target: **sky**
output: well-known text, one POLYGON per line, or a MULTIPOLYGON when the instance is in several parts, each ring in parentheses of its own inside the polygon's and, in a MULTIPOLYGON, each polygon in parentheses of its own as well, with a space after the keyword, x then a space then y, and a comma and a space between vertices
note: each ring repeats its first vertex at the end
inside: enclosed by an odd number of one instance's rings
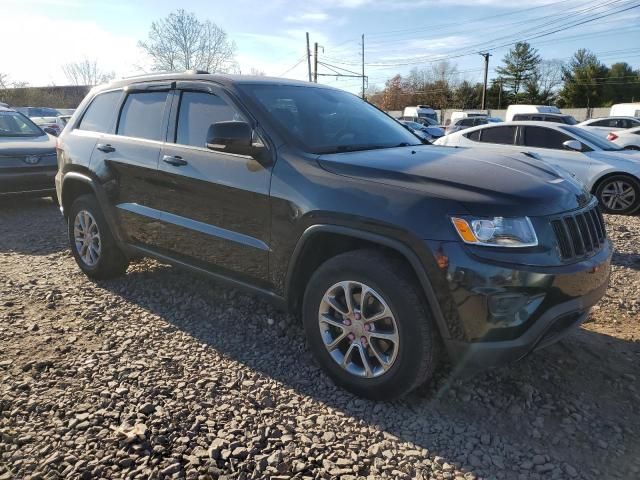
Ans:
MULTIPOLYGON (((491 52, 489 78, 513 42, 527 38, 543 58, 567 60, 578 48, 590 48, 606 64, 625 61, 640 69, 640 7, 609 16, 614 12, 640 5, 640 0, 529 0, 525 2, 498 0, 185 0, 179 2, 164 0, 0 0, 3 47, 0 51, 0 72, 8 75, 10 81, 25 81, 34 86, 68 84, 61 65, 85 59, 97 60, 101 69, 115 72, 117 77, 139 74, 149 70, 149 61, 137 44, 146 38, 152 21, 162 18, 178 8, 193 12, 202 20, 209 19, 221 27, 236 44, 236 59, 242 74, 257 69, 271 76, 307 79, 305 31, 319 46, 319 61, 331 67, 320 65, 319 72, 330 74, 334 71, 361 71, 361 34, 365 35, 365 70, 369 85, 383 87, 385 81, 396 73, 405 74, 413 67, 430 69, 434 63, 445 58, 457 67, 460 80, 482 81, 484 59, 477 53, 487 49, 491 52), (581 22, 600 15, 609 15, 598 20, 566 29, 566 24, 581 22), (556 29, 561 31, 537 38, 531 38, 556 29)), ((319 82, 356 92, 361 88, 361 79, 321 75, 319 82)))

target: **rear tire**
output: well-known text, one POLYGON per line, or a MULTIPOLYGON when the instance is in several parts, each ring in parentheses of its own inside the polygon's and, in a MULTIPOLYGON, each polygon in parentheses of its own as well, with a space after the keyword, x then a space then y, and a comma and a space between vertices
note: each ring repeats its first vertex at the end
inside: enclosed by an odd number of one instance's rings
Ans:
POLYGON ((125 255, 118 247, 101 210, 96 199, 93 195, 82 195, 75 199, 70 208, 68 216, 68 234, 71 250, 76 261, 81 270, 88 276, 95 279, 107 279, 117 277, 125 273, 128 266, 128 261, 125 255))
POLYGON ((388 400, 402 396, 427 381, 432 375, 439 357, 437 332, 433 325, 427 304, 415 279, 404 263, 373 249, 367 249, 344 253, 330 259, 320 266, 310 279, 305 292, 303 304, 303 322, 310 349, 322 368, 336 384, 357 395, 376 400, 388 400), (347 301, 347 290, 351 293, 351 309, 347 301))
POLYGON ((612 214, 627 215, 633 214, 640 206, 640 182, 633 177, 623 174, 617 174, 606 178, 599 183, 595 191, 595 195, 598 199, 601 208, 604 213, 612 214))

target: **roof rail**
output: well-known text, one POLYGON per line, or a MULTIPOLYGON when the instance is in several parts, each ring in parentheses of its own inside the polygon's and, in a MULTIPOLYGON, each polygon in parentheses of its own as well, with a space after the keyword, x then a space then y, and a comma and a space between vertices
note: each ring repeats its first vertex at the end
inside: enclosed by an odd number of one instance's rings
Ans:
POLYGON ((209 74, 209 72, 205 70, 193 69, 189 69, 184 72, 186 74, 209 74))

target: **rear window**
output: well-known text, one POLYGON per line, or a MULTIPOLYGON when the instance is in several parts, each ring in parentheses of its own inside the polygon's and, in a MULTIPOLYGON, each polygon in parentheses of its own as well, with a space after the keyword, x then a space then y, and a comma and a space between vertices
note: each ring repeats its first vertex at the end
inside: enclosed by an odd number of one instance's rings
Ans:
POLYGON ((164 110, 168 94, 167 90, 162 92, 151 92, 133 93, 128 95, 121 112, 117 130, 118 135, 154 140, 161 140, 164 136, 161 129, 164 114, 164 110))
POLYGON ((514 126, 498 126, 496 127, 492 127, 480 130, 481 131, 480 140, 481 142, 486 143, 503 144, 510 145, 514 144, 514 138, 516 127, 514 126))
POLYGON ((475 131, 465 134, 464 136, 473 141, 477 141, 476 142, 480 140, 480 134, 481 130, 475 130, 475 131))
POLYGON ((77 129, 105 133, 109 132, 114 118, 118 100, 120 99, 121 91, 113 91, 97 95, 90 104, 83 116, 77 129))

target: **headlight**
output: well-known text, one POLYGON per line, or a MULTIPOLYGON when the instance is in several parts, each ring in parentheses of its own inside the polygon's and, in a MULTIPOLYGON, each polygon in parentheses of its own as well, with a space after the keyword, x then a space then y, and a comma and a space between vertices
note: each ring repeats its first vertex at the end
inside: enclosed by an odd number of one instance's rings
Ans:
POLYGON ((452 222, 459 235, 464 242, 469 244, 489 246, 512 247, 529 247, 538 245, 537 237, 531 221, 528 217, 511 218, 501 217, 486 218, 476 217, 452 217, 452 222))

